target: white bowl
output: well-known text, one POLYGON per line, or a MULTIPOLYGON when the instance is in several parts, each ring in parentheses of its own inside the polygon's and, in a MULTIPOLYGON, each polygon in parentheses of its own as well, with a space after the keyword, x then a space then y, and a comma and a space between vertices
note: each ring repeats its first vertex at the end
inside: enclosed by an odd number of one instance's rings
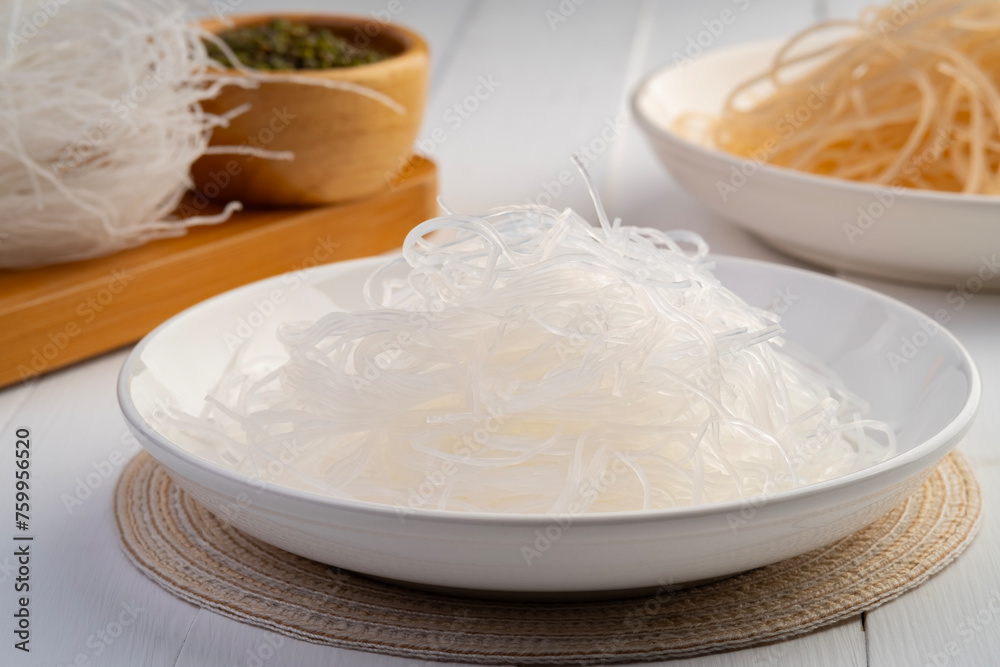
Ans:
POLYGON ((170 426, 166 414, 199 413, 205 396, 232 357, 234 337, 246 337, 245 362, 276 365, 286 357, 272 335, 280 321, 313 320, 328 311, 361 308, 360 285, 385 258, 355 260, 261 281, 212 298, 172 318, 142 340, 126 360, 119 379, 119 400, 128 424, 145 448, 170 470, 176 482, 217 514, 253 536, 312 559, 378 577, 429 587, 527 594, 611 594, 724 576, 790 557, 839 539, 873 521, 907 496, 967 431, 980 399, 980 379, 970 356, 950 333, 928 325, 922 313, 874 291, 816 273, 749 260, 718 257, 716 274, 751 304, 783 310, 788 340, 807 349, 839 374, 847 386, 871 402, 874 417, 890 422, 898 431, 900 453, 886 462, 841 478, 754 500, 670 510, 575 516, 570 519, 541 516, 499 515, 418 509, 405 514, 389 506, 339 500, 304 491, 262 483, 209 462, 190 451, 197 447, 170 426), (909 356, 899 350, 904 338, 915 348, 909 356))
POLYGON ((766 69, 783 40, 769 40, 713 51, 686 65, 665 67, 652 73, 640 84, 632 99, 633 111, 661 162, 681 185, 713 211, 758 235, 762 240, 787 253, 824 266, 900 280, 963 287, 974 292, 985 287, 1000 288, 1000 196, 969 195, 877 186, 767 165, 701 145, 677 134, 672 125, 679 114, 690 111, 718 114, 734 85, 766 69), (737 188, 734 192, 719 183, 737 188))

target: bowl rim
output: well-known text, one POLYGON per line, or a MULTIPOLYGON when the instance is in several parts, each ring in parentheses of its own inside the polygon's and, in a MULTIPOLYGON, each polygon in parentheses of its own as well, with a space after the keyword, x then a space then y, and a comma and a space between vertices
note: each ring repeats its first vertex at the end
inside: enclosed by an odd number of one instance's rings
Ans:
MULTIPOLYGON (((773 50, 787 42, 788 37, 771 38, 747 41, 707 51, 691 64, 667 64, 654 69, 642 77, 630 97, 629 106, 639 125, 647 135, 663 140, 679 149, 695 153, 705 158, 731 165, 740 165, 747 161, 754 162, 757 170, 774 178, 787 179, 808 186, 829 188, 871 198, 877 193, 888 189, 897 197, 911 198, 916 201, 934 202, 951 205, 1000 206, 1000 195, 929 190, 899 186, 874 184, 812 173, 767 163, 762 163, 695 142, 665 128, 648 115, 642 105, 642 100, 650 96, 653 85, 660 79, 683 68, 692 69, 704 64, 707 59, 733 57, 743 53, 773 50)), ((734 79, 734 85, 740 82, 734 79)))
POLYGON ((400 61, 417 57, 429 57, 429 46, 419 33, 394 21, 388 22, 369 16, 341 13, 290 11, 280 12, 259 12, 235 13, 223 17, 209 16, 198 21, 198 25, 207 32, 215 34, 245 23, 266 22, 277 19, 287 19, 309 24, 340 23, 362 27, 370 23, 379 26, 379 35, 383 32, 390 34, 403 44, 403 50, 378 61, 345 67, 333 67, 322 69, 299 69, 284 71, 257 70, 252 68, 243 69, 228 67, 217 70, 227 76, 242 76, 266 78, 273 75, 284 77, 298 76, 331 78, 335 75, 353 72, 371 73, 377 68, 396 67, 400 61))
MULTIPOLYGON (((907 451, 872 466, 835 478, 784 491, 717 503, 650 510, 636 510, 596 513, 530 514, 474 512, 391 505, 351 499, 343 499, 260 480, 209 461, 174 443, 160 433, 140 415, 130 395, 130 384, 145 349, 161 331, 193 313, 212 308, 216 301, 258 290, 271 281, 281 280, 281 274, 250 283, 214 296, 184 310, 165 321, 141 339, 132 349, 123 364, 117 380, 117 398, 124 417, 130 428, 141 433, 157 448, 217 478, 270 493, 283 501, 309 505, 330 511, 360 513, 375 517, 429 522, 446 521, 457 524, 501 524, 508 527, 543 528, 568 517, 573 525, 599 525, 640 523, 648 521, 678 521, 720 516, 744 510, 748 503, 771 506, 785 505, 849 487, 866 480, 882 476, 926 458, 952 442, 940 455, 946 454, 971 425, 980 403, 982 388, 980 373, 971 354, 947 328, 941 327, 939 331, 958 352, 969 370, 969 391, 958 414, 939 431, 907 451)), ((719 260, 749 268, 777 269, 810 278, 837 283, 839 287, 860 292, 918 317, 929 317, 917 308, 868 287, 815 271, 749 258, 710 254, 709 261, 719 260)), ((303 282, 325 271, 338 271, 356 265, 380 266, 398 255, 384 255, 341 261, 309 268, 303 282)), ((143 447, 161 461, 142 441, 143 447)))

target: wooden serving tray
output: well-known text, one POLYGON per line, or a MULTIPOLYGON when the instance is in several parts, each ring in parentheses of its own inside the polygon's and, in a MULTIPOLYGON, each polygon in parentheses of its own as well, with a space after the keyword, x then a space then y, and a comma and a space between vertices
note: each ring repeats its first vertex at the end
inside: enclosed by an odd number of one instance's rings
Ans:
POLYGON ((255 280, 320 264, 381 253, 400 246, 410 228, 436 214, 436 167, 431 161, 415 157, 401 178, 376 195, 348 203, 312 208, 239 211, 223 224, 191 228, 185 236, 161 240, 106 257, 24 271, 0 270, 0 387, 22 381, 138 340, 170 316, 211 296, 255 280))

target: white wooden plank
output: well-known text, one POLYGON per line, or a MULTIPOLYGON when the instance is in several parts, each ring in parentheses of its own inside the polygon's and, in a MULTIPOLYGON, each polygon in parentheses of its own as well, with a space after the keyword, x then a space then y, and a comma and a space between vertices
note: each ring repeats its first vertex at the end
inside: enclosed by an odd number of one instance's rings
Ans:
MULTIPOLYGON (((30 654, 15 650, 11 640, 0 643, 0 665, 62 665, 75 663, 97 665, 171 665, 196 608, 168 595, 129 564, 119 546, 110 507, 118 467, 109 461, 113 450, 133 454, 115 397, 115 381, 125 353, 117 352, 53 373, 37 381, 37 386, 17 410, 13 423, 31 429, 31 496, 30 529, 31 541, 29 606, 31 623, 30 654), (66 499, 76 495, 80 500, 67 507, 66 499)), ((13 516, 9 515, 0 534, 5 543, 0 555, 0 600, 11 615, 14 601, 13 516)), ((0 465, 0 497, 8 508, 13 497, 13 433, 5 430, 0 465)), ((18 394, 16 389, 0 392, 0 404, 5 404, 18 394)))
POLYGON ((462 667, 459 663, 435 662, 383 655, 369 652, 332 648, 285 637, 226 618, 210 612, 202 611, 195 622, 174 667, 203 667, 210 665, 241 667, 299 667, 305 665, 323 665, 327 667, 462 667))
POLYGON ((865 634, 859 621, 847 621, 809 635, 791 640, 750 649, 668 662, 638 663, 630 667, 708 667, 865 667, 865 634))
MULTIPOLYGON (((179 657, 175 667, 200 667, 204 665, 250 665, 259 660, 268 667, 292 667, 317 664, 357 667, 459 667, 460 663, 441 663, 386 656, 359 651, 337 650, 283 637, 204 611, 198 615, 179 657)), ((633 667, 647 666, 694 667, 713 665, 720 667, 799 667, 806 664, 812 667, 862 667, 864 663, 864 636, 859 623, 850 622, 816 633, 829 636, 826 641, 816 642, 812 636, 759 648, 678 661, 635 663, 633 667)))
POLYGON ((22 382, 4 389, 2 394, 3 400, 0 400, 0 433, 5 433, 9 429, 15 429, 19 426, 13 421, 20 408, 37 386, 37 382, 30 381, 28 382, 22 382))
POLYGON ((515 1, 483 3, 470 25, 463 29, 461 55, 455 58, 445 75, 440 93, 430 106, 419 148, 439 162, 442 194, 447 204, 456 211, 475 213, 491 207, 536 201, 551 201, 555 206, 589 207, 588 196, 568 157, 593 141, 600 150, 591 167, 599 179, 607 159, 607 144, 601 145, 601 133, 614 123, 625 94, 623 75, 628 66, 640 3, 592 0, 584 4, 562 3, 575 9, 560 15, 558 2, 515 1), (558 182, 561 172, 570 185, 558 182), (550 200, 546 188, 555 194, 550 200))

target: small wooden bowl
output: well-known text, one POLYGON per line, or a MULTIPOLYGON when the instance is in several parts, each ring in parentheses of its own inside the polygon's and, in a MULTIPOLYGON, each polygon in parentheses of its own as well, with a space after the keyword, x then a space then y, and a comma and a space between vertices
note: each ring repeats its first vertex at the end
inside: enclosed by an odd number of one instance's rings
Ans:
MULTIPOLYGON (((227 85, 217 98, 201 103, 205 111, 219 115, 248 102, 252 108, 213 132, 210 145, 241 145, 294 153, 294 160, 274 160, 241 155, 205 155, 191 167, 196 189, 209 198, 269 206, 310 205, 339 202, 369 195, 391 183, 406 166, 421 122, 426 98, 430 54, 424 40, 412 30, 362 17, 339 15, 283 13, 234 15, 229 26, 218 20, 204 20, 203 28, 217 34, 229 28, 262 25, 280 17, 328 29, 360 46, 370 46, 391 56, 380 62, 352 67, 286 72, 306 78, 346 82, 363 86, 392 98, 406 110, 402 115, 379 101, 355 93, 295 82, 267 81, 270 72, 261 71, 262 83, 254 90, 227 85)), ((247 76, 231 68, 226 74, 247 76)))

